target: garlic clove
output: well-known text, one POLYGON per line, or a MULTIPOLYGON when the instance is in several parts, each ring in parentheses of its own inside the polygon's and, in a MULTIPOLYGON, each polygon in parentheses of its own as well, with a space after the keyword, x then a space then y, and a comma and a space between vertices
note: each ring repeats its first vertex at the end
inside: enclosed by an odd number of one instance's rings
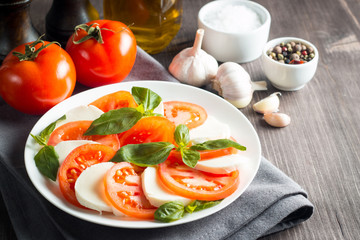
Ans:
POLYGON ((169 72, 177 79, 181 82, 186 83, 187 83, 188 79, 188 73, 187 71, 183 71, 183 69, 189 69, 192 63, 191 61, 183 61, 188 55, 189 50, 186 49, 184 50, 175 56, 171 63, 169 67, 169 72))
POLYGON ((243 108, 247 106, 250 102, 252 98, 252 96, 249 96, 244 98, 232 100, 230 99, 224 99, 226 100, 233 105, 238 108, 243 108))
POLYGON ((253 91, 262 91, 267 90, 267 85, 266 81, 259 81, 255 82, 251 82, 252 87, 253 91))
POLYGON ((274 113, 265 113, 263 119, 264 117, 265 122, 266 122, 270 125, 274 127, 285 127, 289 125, 291 121, 291 119, 287 114, 281 113, 276 113, 272 112, 274 113))
POLYGON ((277 112, 280 104, 280 101, 278 95, 282 95, 281 94, 280 92, 276 92, 274 93, 273 93, 267 97, 257 102, 253 105, 253 110, 259 113, 263 113, 261 114, 268 113, 277 112))
MULTIPOLYGON (((200 87, 209 83, 210 83, 210 79, 215 77, 216 73, 217 72, 214 73, 205 66, 209 64, 204 64, 205 61, 202 56, 198 56, 200 57, 194 57, 191 62, 187 69, 187 79, 182 82, 189 84, 193 86, 200 87)), ((216 65, 212 64, 213 68, 213 69, 217 69, 218 66, 216 61, 216 65)))
POLYGON ((202 41, 204 33, 204 29, 197 29, 196 35, 193 47, 184 49, 175 56, 169 66, 169 72, 182 83, 188 84, 193 86, 200 87, 209 83, 216 76, 218 68, 218 63, 215 58, 208 54, 203 50, 201 48, 202 41))
POLYGON ((232 62, 226 62, 221 64, 219 68, 215 79, 212 80, 212 85, 213 89, 217 91, 223 98, 238 108, 243 108, 247 106, 250 102, 252 98, 252 95, 255 90, 266 90, 266 81, 256 82, 252 82, 250 76, 246 70, 240 65, 236 63, 232 62))

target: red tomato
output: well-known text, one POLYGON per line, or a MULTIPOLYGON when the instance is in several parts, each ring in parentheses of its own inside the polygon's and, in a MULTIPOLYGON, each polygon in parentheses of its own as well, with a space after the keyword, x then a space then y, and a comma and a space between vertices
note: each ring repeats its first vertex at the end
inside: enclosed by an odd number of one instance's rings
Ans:
POLYGON ((153 219, 156 207, 152 206, 145 196, 142 189, 141 182, 141 175, 142 171, 138 167, 134 167, 132 164, 125 162, 121 162, 113 166, 107 173, 105 177, 105 192, 108 199, 115 208, 125 214, 133 217, 145 219, 153 219))
POLYGON ((60 126, 53 131, 50 136, 48 141, 48 145, 55 146, 61 141, 72 140, 89 140, 98 142, 104 145, 111 146, 114 150, 118 150, 120 147, 119 141, 116 134, 108 135, 97 135, 85 136, 83 135, 90 126, 93 121, 73 121, 75 122, 70 122, 60 126))
MULTIPOLYGON (((37 56, 33 59, 20 61, 18 57, 12 54, 15 52, 25 53, 25 46, 32 43, 27 43, 17 47, 10 52, 4 60, 0 70, 0 94, 7 103, 16 109, 24 113, 40 115, 44 113, 58 103, 71 96, 75 86, 76 78, 75 66, 69 54, 56 44, 52 44, 41 50, 37 56)), ((39 43, 32 49, 36 51, 43 45, 39 43)), ((50 42, 43 41, 45 45, 50 42)))
POLYGON ((84 208, 77 200, 75 194, 75 183, 77 179, 84 170, 88 167, 101 162, 106 162, 113 158, 116 152, 110 147, 104 145, 98 144, 85 144, 74 149, 66 158, 60 167, 58 177, 60 189, 63 195, 67 201, 74 205, 80 207, 84 208))
POLYGON ((185 124, 189 129, 197 127, 204 123, 207 118, 207 114, 206 110, 202 107, 196 104, 186 102, 176 101, 167 101, 169 102, 164 102, 164 107, 165 117, 174 123, 176 126, 180 124, 185 124))
POLYGON ((92 26, 101 29, 94 32, 100 32, 102 37, 103 43, 99 43, 95 38, 91 38, 79 44, 74 44, 73 39, 77 41, 89 35, 86 30, 80 29, 69 38, 66 46, 66 50, 70 55, 75 63, 77 78, 80 83, 90 87, 95 87, 108 84, 120 82, 129 74, 135 62, 137 47, 135 38, 131 30, 124 24, 118 21, 104 20, 96 20, 85 24, 87 25, 96 24, 92 26))
POLYGON ((111 110, 118 109, 125 107, 130 107, 135 108, 138 106, 135 100, 129 91, 119 91, 109 94, 108 94, 100 98, 89 104, 89 105, 93 105, 97 107, 103 111, 103 112, 107 112, 111 110))
POLYGON ((163 141, 173 143, 174 141, 174 137, 175 125, 167 119, 163 117, 157 116, 153 116, 149 117, 145 117, 139 120, 132 128, 125 132, 119 134, 120 147, 129 144, 135 144, 153 142, 159 142, 163 141))
POLYGON ((162 183, 176 194, 192 199, 213 201, 214 200, 219 200, 227 197, 233 193, 237 189, 240 182, 239 173, 237 170, 227 175, 222 174, 218 176, 197 170, 189 167, 183 164, 179 164, 178 162, 166 161, 159 165, 158 173, 162 183))

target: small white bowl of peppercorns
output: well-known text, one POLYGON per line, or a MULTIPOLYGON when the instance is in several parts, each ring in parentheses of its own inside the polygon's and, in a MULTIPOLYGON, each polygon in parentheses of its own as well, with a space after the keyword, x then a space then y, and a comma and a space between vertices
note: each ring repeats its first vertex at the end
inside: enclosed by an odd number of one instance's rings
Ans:
POLYGON ((316 47, 311 43, 301 38, 289 37, 283 37, 281 38, 277 38, 269 41, 265 46, 262 53, 262 65, 264 73, 274 87, 286 91, 295 91, 304 87, 313 77, 316 71, 319 57, 319 53, 316 47))

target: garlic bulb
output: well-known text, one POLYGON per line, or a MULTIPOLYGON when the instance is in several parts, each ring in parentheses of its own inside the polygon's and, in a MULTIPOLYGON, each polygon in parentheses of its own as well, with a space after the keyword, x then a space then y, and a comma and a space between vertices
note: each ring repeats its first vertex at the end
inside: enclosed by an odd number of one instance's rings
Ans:
POLYGON ((278 95, 282 95, 281 94, 280 92, 277 92, 273 93, 267 97, 255 103, 253 106, 254 111, 264 114, 265 113, 270 113, 277 112, 280 104, 280 101, 278 95))
POLYGON ((176 55, 169 66, 169 72, 176 78, 181 82, 198 87, 205 85, 209 83, 211 79, 215 77, 218 69, 218 64, 215 58, 208 54, 203 50, 201 48, 202 41, 204 34, 204 29, 197 29, 196 35, 194 44, 192 48, 186 48, 176 55))
POLYGON ((250 102, 252 98, 253 92, 256 90, 267 90, 265 81, 252 82, 250 76, 243 67, 236 63, 232 62, 227 62, 220 65, 215 79, 212 80, 212 87, 226 100, 238 108, 243 108, 247 106, 250 102))
POLYGON ((274 127, 285 127, 290 124, 291 120, 289 116, 287 114, 281 113, 277 113, 271 112, 273 113, 265 113, 263 118, 268 124, 274 127))

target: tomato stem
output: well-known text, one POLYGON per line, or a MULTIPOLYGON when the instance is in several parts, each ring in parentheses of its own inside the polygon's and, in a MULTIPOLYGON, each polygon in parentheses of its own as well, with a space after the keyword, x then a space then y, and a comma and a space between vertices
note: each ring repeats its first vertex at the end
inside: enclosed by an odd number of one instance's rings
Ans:
POLYGON ((75 33, 73 36, 73 43, 75 44, 79 44, 91 38, 93 38, 102 45, 104 42, 101 34, 101 30, 106 30, 114 32, 113 30, 104 28, 100 28, 97 23, 94 23, 90 25, 85 24, 81 24, 75 27, 75 33), (81 29, 87 32, 88 35, 87 35, 79 40, 77 41, 74 40, 75 34, 77 35, 77 33, 79 29, 81 29), (95 27, 93 26, 96 25, 95 27))
POLYGON ((19 58, 19 61, 34 61, 42 50, 54 43, 59 45, 60 46, 61 46, 60 43, 59 43, 55 41, 49 43, 45 45, 45 42, 42 40, 40 39, 46 34, 43 34, 35 41, 29 44, 26 44, 25 47, 25 53, 17 52, 13 52, 13 55, 19 58), (43 45, 36 50, 35 46, 40 43, 43 45))
MULTIPOLYGON (((79 44, 86 41, 87 40, 93 38, 99 43, 102 44, 104 43, 101 32, 103 30, 110 31, 114 33, 118 33, 111 29, 105 28, 100 28, 98 24, 99 23, 94 23, 90 25, 85 24, 81 24, 75 27, 75 33, 73 36, 72 40, 74 44, 79 44), (80 29, 81 29, 87 32, 88 35, 82 38, 77 41, 75 41, 75 37, 80 29)), ((122 29, 120 32, 134 24, 132 24, 122 29)))

